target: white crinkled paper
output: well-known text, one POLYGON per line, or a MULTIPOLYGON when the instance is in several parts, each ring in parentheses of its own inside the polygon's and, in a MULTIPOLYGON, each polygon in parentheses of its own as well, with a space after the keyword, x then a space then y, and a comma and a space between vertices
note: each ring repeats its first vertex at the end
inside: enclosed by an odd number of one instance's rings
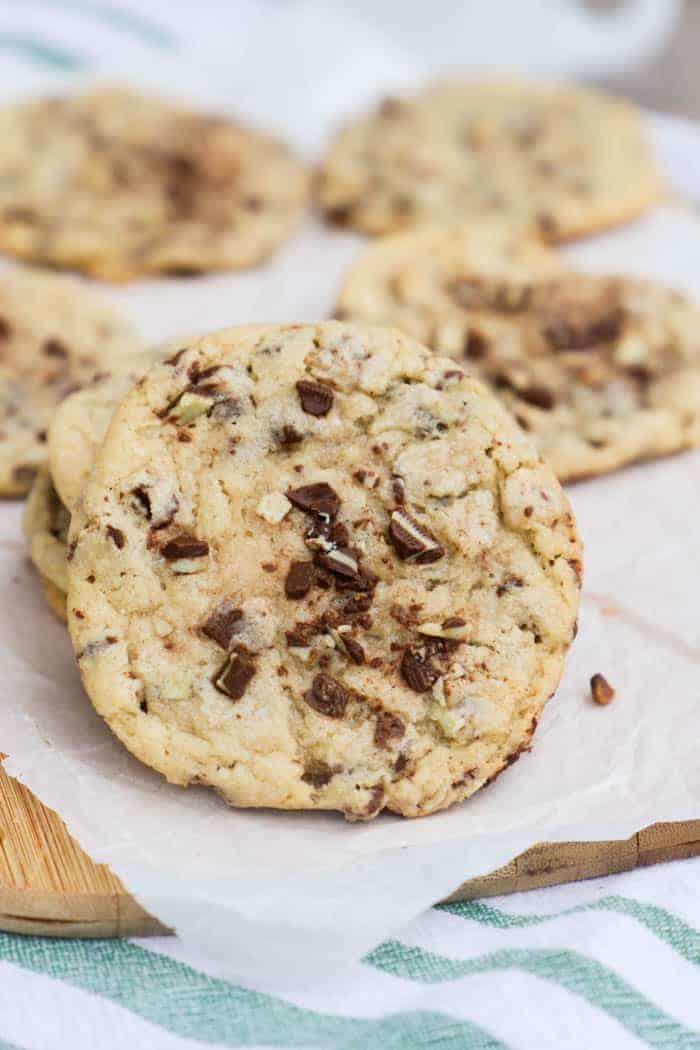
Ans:
MULTIPOLYGON (((339 815, 233 811, 204 789, 171 787, 128 755, 94 713, 81 689, 65 629, 50 615, 25 555, 18 504, 0 504, 0 654, 5 699, 0 714, 0 750, 9 753, 5 768, 61 814, 71 832, 96 861, 106 861, 144 905, 227 977, 266 977, 320 971, 358 956, 468 878, 486 873, 537 841, 623 838, 653 822, 700 818, 700 542, 700 451, 636 467, 569 489, 585 544, 585 584, 578 635, 560 689, 545 711, 532 750, 485 791, 453 810, 414 822, 385 815, 368 824, 347 824, 339 815), (589 701, 588 678, 600 670, 614 683, 618 697, 602 709, 589 701)), ((267 267, 246 273, 176 281, 149 281, 107 291, 153 339, 240 322, 313 320, 328 314, 342 274, 362 243, 357 237, 323 230, 312 221, 267 267)), ((675 205, 663 205, 647 218, 568 250, 570 257, 588 267, 649 274, 700 294, 700 218, 675 205)), ((654 130, 677 186, 700 168, 700 134, 686 125, 656 120, 654 130)))

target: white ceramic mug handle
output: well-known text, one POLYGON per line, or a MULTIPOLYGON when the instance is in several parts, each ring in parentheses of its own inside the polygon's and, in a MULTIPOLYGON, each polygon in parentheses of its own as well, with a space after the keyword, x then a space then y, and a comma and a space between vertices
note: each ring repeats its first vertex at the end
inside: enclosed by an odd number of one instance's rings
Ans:
POLYGON ((594 69, 619 69, 643 60, 658 51, 675 26, 680 15, 683 0, 627 0, 612 7, 611 11, 597 11, 591 6, 587 7, 581 0, 568 0, 566 16, 561 21, 562 44, 572 56, 576 55, 582 66, 590 66, 594 69))

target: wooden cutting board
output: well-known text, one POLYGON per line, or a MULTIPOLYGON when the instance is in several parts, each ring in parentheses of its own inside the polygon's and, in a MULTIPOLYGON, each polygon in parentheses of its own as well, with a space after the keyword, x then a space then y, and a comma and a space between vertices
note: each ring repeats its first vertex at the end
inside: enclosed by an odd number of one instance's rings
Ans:
MULTIPOLYGON (((157 920, 145 912, 106 865, 95 864, 70 836, 59 816, 41 803, 17 781, 5 774, 0 764, 0 929, 10 932, 59 936, 102 937, 150 934, 168 932, 157 920)), ((464 883, 449 899, 456 900, 491 896, 605 875, 667 860, 700 855, 700 820, 690 822, 652 825, 624 841, 545 843, 536 845, 493 873, 464 883)))

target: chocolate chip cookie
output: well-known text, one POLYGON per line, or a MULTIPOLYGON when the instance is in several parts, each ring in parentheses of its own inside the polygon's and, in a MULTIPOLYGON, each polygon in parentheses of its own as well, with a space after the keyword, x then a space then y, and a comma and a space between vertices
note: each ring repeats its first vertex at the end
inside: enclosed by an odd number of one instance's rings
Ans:
POLYGON ((139 381, 116 411, 72 521, 69 556, 69 626, 84 683, 95 707, 130 751, 176 784, 208 783, 234 806, 340 810, 350 819, 369 819, 385 808, 408 817, 427 814, 466 798, 505 768, 527 747, 544 704, 556 688, 575 628, 581 571, 581 549, 569 503, 528 437, 480 382, 396 331, 330 322, 317 325, 231 329, 188 342, 139 381))
POLYGON ((128 354, 141 348, 140 341, 130 325, 108 305, 77 281, 27 270, 12 270, 0 278, 0 496, 24 495, 29 489, 39 469, 47 460, 47 429, 58 404, 69 394, 91 380, 99 372, 110 368, 128 354))
POLYGON ((50 476, 57 492, 64 505, 72 512, 77 504, 83 487, 92 466, 96 452, 104 437, 115 409, 136 381, 158 360, 167 354, 163 347, 132 354, 113 364, 112 370, 101 373, 84 388, 68 396, 57 409, 49 428, 47 445, 50 476))
POLYGON ((497 218, 513 224, 535 226, 550 240, 561 241, 629 220, 646 209, 659 195, 659 180, 638 113, 626 102, 578 87, 524 81, 456 80, 432 84, 412 98, 386 98, 373 112, 341 129, 327 154, 318 179, 318 201, 330 221, 377 235, 428 223, 446 225, 470 219, 497 218))
POLYGON ((122 281, 148 273, 188 273, 250 266, 269 256, 295 227, 307 199, 308 179, 304 169, 284 145, 269 136, 223 118, 196 113, 126 89, 104 88, 80 95, 40 99, 9 107, 0 112, 0 249, 23 258, 79 270, 104 279, 122 281))
POLYGON ((683 295, 644 280, 571 272, 533 239, 475 226, 470 230, 393 235, 368 247, 351 269, 339 298, 338 316, 377 324, 396 324, 440 353, 453 357, 471 373, 486 381, 517 417, 562 481, 600 474, 637 460, 670 453, 700 444, 700 309, 683 295))
POLYGON ((43 467, 34 481, 26 503, 23 519, 23 529, 29 544, 29 556, 39 576, 48 604, 60 619, 66 620, 66 594, 68 585, 66 564, 68 531, 70 523, 70 513, 58 497, 47 470, 43 467))

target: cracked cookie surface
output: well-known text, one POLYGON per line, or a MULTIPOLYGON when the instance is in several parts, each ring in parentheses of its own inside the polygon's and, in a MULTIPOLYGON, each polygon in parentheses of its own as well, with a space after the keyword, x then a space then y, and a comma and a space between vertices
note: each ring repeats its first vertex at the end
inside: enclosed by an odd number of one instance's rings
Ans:
POLYGON ((448 225, 474 218, 499 218, 512 224, 538 227, 550 240, 564 240, 628 220, 648 208, 659 195, 659 180, 638 112, 626 102, 578 87, 513 80, 453 80, 430 85, 414 97, 385 99, 372 113, 345 126, 336 137, 322 165, 318 183, 318 199, 329 220, 375 235, 430 223, 448 225))
POLYGON ((578 273, 565 268, 547 248, 526 236, 515 235, 502 228, 475 227, 461 231, 399 234, 372 244, 361 254, 346 278, 338 303, 338 316, 371 323, 397 325, 439 353, 455 358, 471 373, 486 381, 529 433, 561 481, 600 474, 638 460, 674 452, 700 444, 700 308, 682 294, 640 279, 578 273))
POLYGON ((25 270, 12 270, 0 278, 0 496, 22 495, 28 491, 39 469, 47 460, 47 429, 58 405, 66 396, 141 347, 140 340, 130 325, 105 302, 76 280, 25 270))
POLYGON ((175 783, 209 783, 232 805, 340 810, 351 819, 369 819, 384 808, 411 817, 433 812, 471 795, 527 748, 544 703, 556 688, 575 628, 582 552, 571 510, 559 484, 507 412, 480 383, 398 331, 330 322, 318 325, 230 329, 186 343, 136 385, 115 413, 72 522, 69 563, 69 625, 82 678, 95 707, 130 751, 175 783))
POLYGON ((0 163, 0 249, 20 257, 74 269, 108 280, 128 280, 145 273, 206 271, 250 266, 269 256, 293 230, 307 201, 308 179, 303 167, 283 144, 267 135, 218 117, 191 112, 157 98, 110 86, 81 95, 43 98, 0 110, 0 139, 4 146, 0 163))

